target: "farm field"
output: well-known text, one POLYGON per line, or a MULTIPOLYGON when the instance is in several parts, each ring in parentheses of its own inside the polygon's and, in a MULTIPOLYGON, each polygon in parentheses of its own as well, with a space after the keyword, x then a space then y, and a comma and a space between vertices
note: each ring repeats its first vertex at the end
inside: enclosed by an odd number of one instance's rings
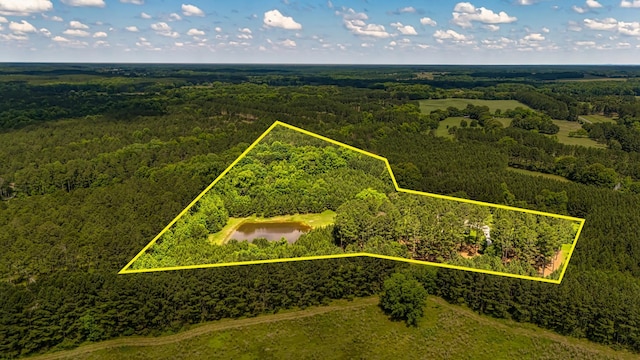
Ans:
POLYGON ((588 147, 599 148, 606 148, 606 145, 600 144, 593 140, 588 138, 577 138, 568 136, 570 132, 576 131, 582 127, 581 123, 576 122, 561 120, 553 120, 553 123, 557 125, 560 129, 558 133, 552 136, 557 136, 559 142, 568 145, 576 145, 588 147))
POLYGON ((510 171, 522 174, 533 176, 538 176, 546 178, 563 182, 569 182, 571 181, 561 176, 539 172, 522 169, 510 167, 507 167, 507 170, 510 171))
POLYGON ((377 296, 350 301, 335 301, 329 305, 237 320, 223 320, 199 325, 179 334, 157 337, 129 337, 86 345, 73 350, 36 356, 33 360, 91 359, 95 360, 118 359, 202 359, 219 358, 232 359, 296 358, 305 359, 334 358, 403 359, 434 358, 462 358, 485 359, 529 358, 544 359, 572 358, 589 359, 632 359, 636 355, 577 339, 564 337, 531 325, 479 315, 465 308, 452 305, 437 297, 429 297, 425 309, 425 316, 416 327, 407 327, 404 322, 392 322, 379 309, 377 296))
POLYGON ((428 114, 432 111, 439 109, 443 110, 451 106, 458 108, 465 108, 469 104, 476 106, 488 106, 491 112, 495 112, 496 108, 502 111, 509 109, 514 109, 517 107, 529 108, 529 107, 515 100, 490 100, 476 99, 454 98, 449 98, 447 99, 436 99, 420 100, 420 108, 423 113, 428 114))

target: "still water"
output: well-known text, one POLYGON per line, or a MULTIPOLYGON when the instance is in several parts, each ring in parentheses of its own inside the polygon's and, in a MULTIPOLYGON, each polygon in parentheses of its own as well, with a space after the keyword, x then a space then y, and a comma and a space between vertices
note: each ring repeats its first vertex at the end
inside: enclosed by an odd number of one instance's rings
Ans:
POLYGON ((266 223, 246 222, 238 227, 228 238, 240 241, 246 240, 251 241, 258 238, 265 238, 270 241, 280 240, 281 238, 285 238, 290 243, 294 242, 303 234, 312 229, 305 224, 297 222, 270 222, 266 223))

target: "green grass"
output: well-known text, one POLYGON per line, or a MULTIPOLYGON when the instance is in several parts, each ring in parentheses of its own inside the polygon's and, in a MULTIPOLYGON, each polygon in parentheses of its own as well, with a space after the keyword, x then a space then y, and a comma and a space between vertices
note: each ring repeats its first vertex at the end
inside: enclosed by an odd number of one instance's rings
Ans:
POLYGON ((588 147, 601 148, 606 148, 606 145, 600 144, 593 140, 588 138, 580 138, 568 137, 569 133, 578 130, 583 126, 580 123, 571 121, 561 120, 553 120, 553 123, 559 126, 560 130, 555 136, 557 136, 559 142, 564 144, 571 145, 576 145, 588 147))
POLYGON ((336 213, 330 210, 327 210, 319 214, 302 214, 286 215, 266 218, 253 215, 253 216, 242 218, 229 218, 226 226, 217 233, 209 235, 208 239, 210 243, 219 245, 223 244, 229 235, 239 226, 243 223, 248 221, 255 222, 301 222, 313 228, 326 226, 334 223, 336 213))
POLYGON ((591 115, 580 115, 580 117, 584 118, 594 123, 603 122, 608 122, 615 123, 615 120, 611 117, 607 117, 603 115, 595 114, 591 115))
POLYGON ((510 167, 507 167, 507 170, 510 171, 522 174, 533 176, 539 176, 550 179, 565 182, 571 182, 571 181, 561 176, 539 172, 522 169, 510 167))
POLYGON ((449 128, 455 126, 460 127, 461 120, 466 120, 470 124, 470 119, 463 117, 450 117, 440 122, 438 127, 436 130, 436 136, 443 137, 454 138, 454 136, 449 134, 447 125, 449 128))
POLYGON ((420 100, 420 108, 423 113, 428 114, 434 110, 440 109, 445 110, 447 107, 452 106, 458 108, 466 108, 467 104, 471 104, 475 106, 488 106, 491 112, 495 112, 496 108, 504 111, 510 109, 514 109, 517 107, 529 108, 529 107, 515 100, 489 100, 475 99, 453 98, 448 99, 434 99, 420 100))
POLYGON ((532 325, 482 316, 462 307, 451 305, 436 297, 430 297, 425 308, 425 316, 416 327, 408 327, 402 322, 392 322, 379 310, 377 297, 357 299, 352 302, 338 301, 326 307, 316 307, 301 311, 292 311, 240 320, 223 320, 195 327, 185 332, 156 338, 132 337, 87 345, 73 350, 36 357, 41 360, 64 359, 91 359, 95 360, 118 359, 354 359, 534 359, 637 359, 637 355, 582 340, 562 336, 532 325))

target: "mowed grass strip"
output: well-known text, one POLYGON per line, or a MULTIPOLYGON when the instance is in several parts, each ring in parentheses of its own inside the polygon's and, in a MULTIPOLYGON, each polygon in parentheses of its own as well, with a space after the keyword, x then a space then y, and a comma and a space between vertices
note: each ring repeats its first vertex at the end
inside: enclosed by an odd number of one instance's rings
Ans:
POLYGON ((355 299, 351 302, 339 301, 327 306, 238 320, 223 320, 202 325, 178 334, 154 338, 148 337, 130 337, 92 344, 72 350, 35 357, 39 360, 68 359, 91 359, 95 360, 120 359, 279 359, 287 358, 304 359, 464 359, 514 359, 521 358, 554 359, 637 359, 638 355, 613 349, 581 339, 565 337, 532 325, 482 316, 462 307, 451 305, 438 297, 429 297, 425 310, 425 316, 416 327, 408 327, 402 322, 391 321, 379 310, 377 297, 355 299))
POLYGON ((257 223, 278 222, 300 222, 306 224, 312 228, 317 228, 333 224, 335 219, 336 213, 330 210, 327 210, 318 214, 301 214, 285 215, 273 217, 259 217, 255 215, 249 217, 239 218, 230 218, 221 231, 209 235, 208 239, 211 244, 223 245, 229 235, 243 223, 248 221, 257 223))
POLYGON ((526 175, 533 176, 538 176, 546 178, 563 182, 571 182, 571 181, 561 176, 534 171, 510 167, 507 167, 507 170, 510 171, 526 175))
POLYGON ((450 98, 446 99, 435 99, 419 100, 420 108, 423 113, 428 114, 434 110, 440 109, 444 110, 450 106, 462 109, 466 108, 469 103, 475 106, 488 106, 492 114, 497 109, 503 111, 520 107, 529 109, 528 106, 515 100, 489 100, 477 99, 455 98, 450 98))
POLYGON ((594 123, 605 122, 615 123, 616 121, 613 117, 609 117, 602 115, 596 114, 592 114, 594 115, 580 115, 580 117, 584 118, 594 123))

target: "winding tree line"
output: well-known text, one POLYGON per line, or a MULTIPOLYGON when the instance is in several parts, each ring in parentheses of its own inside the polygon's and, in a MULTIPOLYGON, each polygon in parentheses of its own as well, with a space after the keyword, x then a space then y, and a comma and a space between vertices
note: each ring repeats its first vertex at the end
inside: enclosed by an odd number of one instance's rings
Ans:
MULTIPOLYGON (((346 259, 120 276, 113 275, 142 248, 276 119, 387 157, 401 187, 492 202, 513 203, 527 207, 586 217, 586 223, 562 284, 556 285, 452 270, 412 267, 428 291, 486 314, 534 323, 564 334, 640 351, 640 261, 638 197, 632 189, 639 179, 638 152, 566 146, 529 131, 509 127, 491 132, 461 130, 455 142, 429 136, 434 119, 414 111, 417 107, 396 84, 369 89, 335 86, 281 87, 222 82, 207 88, 182 87, 187 82, 164 86, 159 80, 147 79, 157 85, 140 89, 167 106, 167 114, 114 121, 109 115, 32 124, 19 130, 4 129, 0 136, 0 177, 15 185, 15 197, 0 204, 0 281, 0 353, 7 357, 18 357, 55 348, 71 348, 87 340, 95 341, 128 334, 156 334, 180 330, 184 325, 218 318, 249 315, 320 303, 329 299, 378 293, 387 274, 407 265, 374 259, 346 259), (577 170, 598 163, 622 176, 622 187, 615 192, 608 181, 599 186, 562 182, 505 171, 509 163, 552 169, 558 156, 574 156, 577 170), (73 182, 67 172, 75 159, 88 180, 73 182), (58 160, 66 171, 43 170, 58 160), (118 151, 129 146, 136 149, 123 156, 118 151), (552 194, 567 194, 557 205, 552 194), (294 101, 296 92, 310 95, 294 101), (516 141, 500 142, 507 135, 516 141)), ((567 94, 578 101, 578 109, 598 112, 606 108, 614 114, 640 93, 637 81, 611 82, 551 83, 536 85, 536 90, 567 94)), ((508 99, 521 85, 500 83, 498 79, 485 88, 471 78, 442 87, 415 83, 414 90, 437 96, 508 99)), ((65 91, 55 96, 70 97, 65 91)))

